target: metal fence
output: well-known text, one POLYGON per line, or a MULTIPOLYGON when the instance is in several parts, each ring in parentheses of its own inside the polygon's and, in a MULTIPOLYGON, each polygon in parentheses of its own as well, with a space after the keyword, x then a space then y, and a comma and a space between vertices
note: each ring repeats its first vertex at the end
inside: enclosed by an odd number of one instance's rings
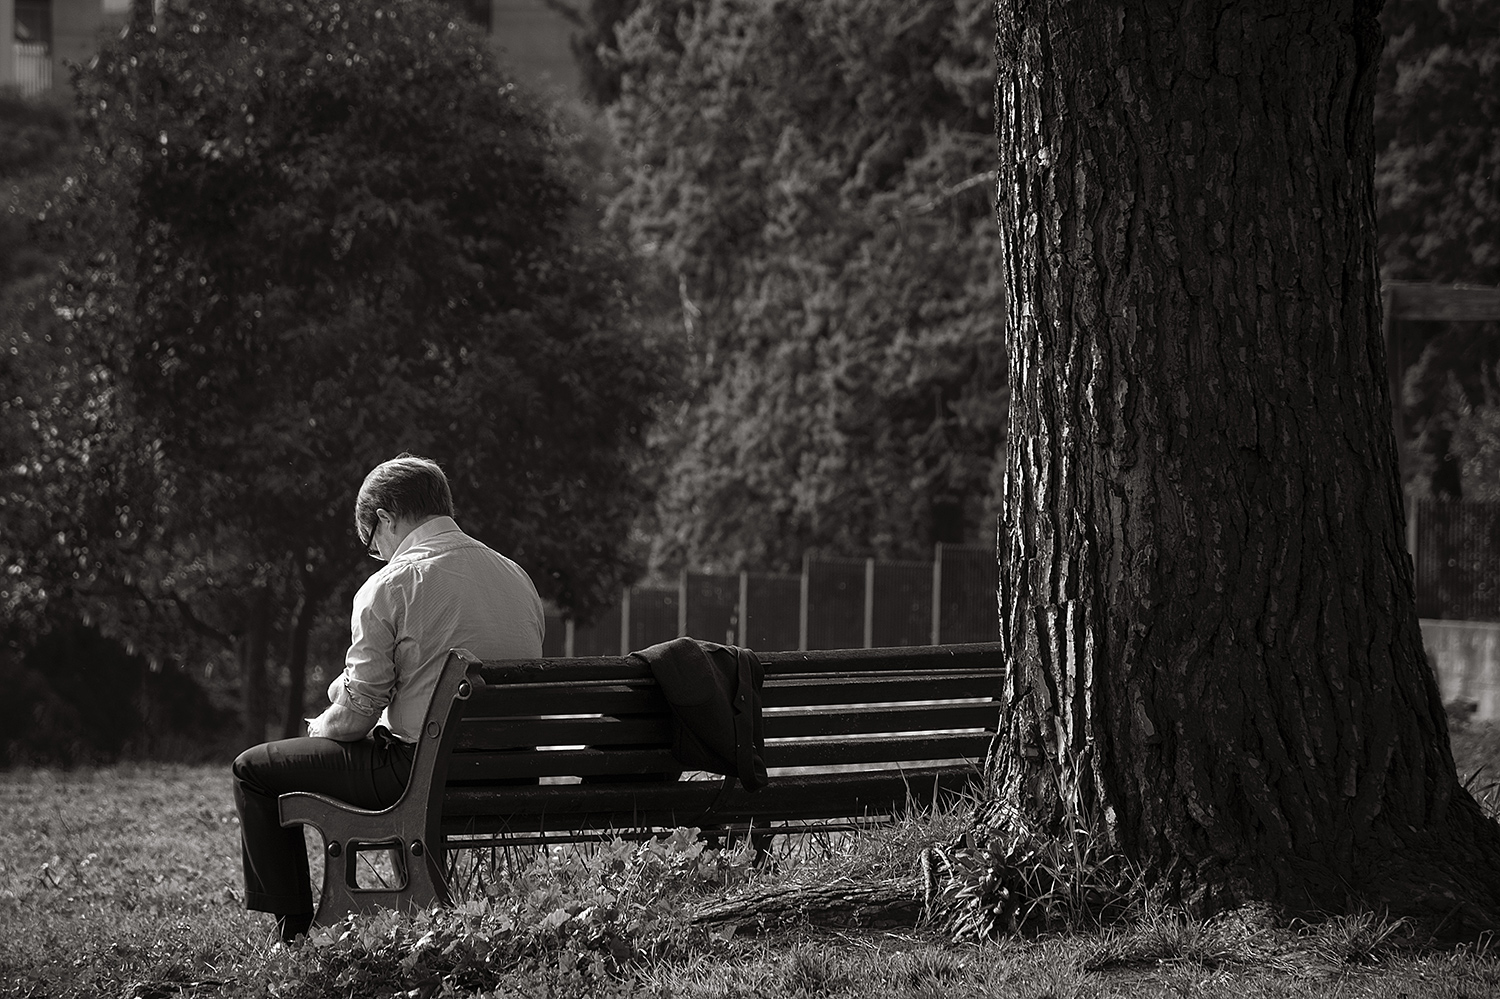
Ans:
POLYGON ((619 655, 682 635, 767 651, 880 647, 993 641, 998 639, 996 600, 998 569, 993 549, 939 544, 931 561, 895 561, 808 555, 799 574, 745 572, 734 574, 681 573, 676 585, 640 585, 627 588, 615 605, 586 627, 549 612, 544 654, 550 656, 619 655))
POLYGON ((1418 615, 1427 619, 1500 622, 1500 502, 1421 500, 1409 504, 1408 542, 1415 563, 1418 615))
MULTIPOLYGON (((996 596, 998 569, 994 550, 984 547, 937 545, 931 562, 807 556, 799 574, 747 573, 724 575, 685 572, 674 585, 641 585, 628 588, 618 602, 588 626, 581 626, 550 612, 544 652, 549 656, 619 655, 682 635, 769 651, 875 647, 994 641, 998 639, 996 596)), ((1419 616, 1425 619, 1500 622, 1500 503, 1421 500, 1409 503, 1408 545, 1413 553, 1419 616)))

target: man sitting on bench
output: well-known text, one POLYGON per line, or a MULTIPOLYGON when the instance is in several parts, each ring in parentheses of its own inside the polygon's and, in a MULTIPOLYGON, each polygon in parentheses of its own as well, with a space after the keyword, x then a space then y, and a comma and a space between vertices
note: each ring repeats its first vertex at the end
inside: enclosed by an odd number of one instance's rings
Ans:
POLYGON ((314 909, 302 826, 280 827, 277 799, 282 792, 307 791, 328 795, 362 808, 381 809, 396 803, 406 786, 422 719, 450 649, 462 646, 486 661, 541 658, 544 623, 543 607, 531 579, 517 564, 463 533, 454 520, 450 489, 445 474, 433 461, 404 454, 373 469, 363 481, 355 507, 356 529, 369 554, 388 563, 365 582, 353 600, 351 639, 344 672, 329 686, 330 707, 308 723, 308 737, 261 744, 242 753, 233 764, 234 792, 240 819, 247 909, 275 914, 281 939, 290 942, 309 928, 314 909))

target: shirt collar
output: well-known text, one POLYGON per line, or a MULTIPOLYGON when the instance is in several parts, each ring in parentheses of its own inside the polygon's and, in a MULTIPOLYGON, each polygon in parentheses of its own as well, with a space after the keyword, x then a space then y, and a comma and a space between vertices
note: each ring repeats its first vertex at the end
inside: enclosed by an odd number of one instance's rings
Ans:
POLYGON ((458 526, 453 518, 448 516, 438 516, 420 525, 411 531, 392 556, 391 562, 418 545, 423 544, 440 534, 448 532, 455 532, 459 530, 458 526))

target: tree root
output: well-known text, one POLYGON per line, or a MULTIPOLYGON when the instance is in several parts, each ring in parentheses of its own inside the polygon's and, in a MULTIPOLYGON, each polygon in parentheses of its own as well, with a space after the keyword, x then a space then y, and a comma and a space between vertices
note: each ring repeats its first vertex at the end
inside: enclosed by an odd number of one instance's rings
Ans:
POLYGON ((887 880, 871 883, 842 879, 829 884, 785 886, 751 893, 704 908, 693 914, 690 922, 702 925, 736 924, 740 929, 769 930, 799 925, 839 928, 892 929, 914 927, 922 920, 925 908, 920 883, 916 880, 887 880))

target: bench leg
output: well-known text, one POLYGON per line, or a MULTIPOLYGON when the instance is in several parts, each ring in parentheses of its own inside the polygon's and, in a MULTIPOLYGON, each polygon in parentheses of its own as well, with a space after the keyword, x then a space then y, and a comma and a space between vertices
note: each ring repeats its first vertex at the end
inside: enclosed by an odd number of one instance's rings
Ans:
POLYGON ((280 796, 281 825, 305 824, 312 827, 324 841, 325 862, 322 889, 313 925, 328 926, 355 912, 368 912, 384 907, 416 912, 449 901, 449 891, 442 867, 442 847, 432 851, 424 841, 422 829, 394 814, 357 809, 336 800, 299 791, 280 796), (357 879, 357 864, 360 851, 388 847, 399 853, 403 884, 394 888, 360 888, 357 879))
POLYGON ((326 926, 335 923, 352 913, 368 913, 380 908, 392 908, 404 911, 421 911, 448 900, 447 885, 440 864, 421 840, 389 839, 367 840, 355 837, 328 839, 325 848, 325 868, 321 895, 313 925, 326 926), (364 888, 358 885, 358 858, 362 851, 389 847, 395 855, 397 872, 402 882, 393 887, 364 888))

